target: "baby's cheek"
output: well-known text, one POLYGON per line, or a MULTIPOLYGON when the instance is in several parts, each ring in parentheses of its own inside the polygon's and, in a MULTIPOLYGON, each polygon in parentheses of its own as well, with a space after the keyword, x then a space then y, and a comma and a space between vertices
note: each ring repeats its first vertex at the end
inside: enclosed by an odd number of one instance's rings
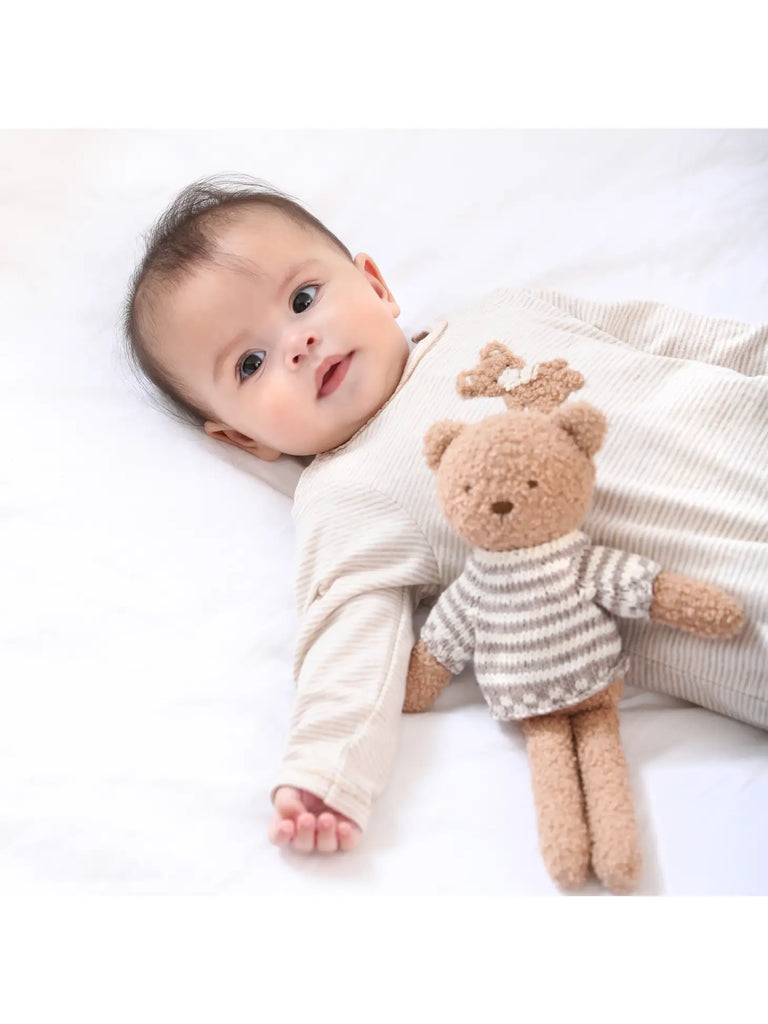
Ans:
POLYGON ((301 436, 304 424, 305 414, 301 408, 292 407, 285 401, 268 400, 260 403, 258 410, 254 417, 254 432, 264 438, 266 442, 271 444, 275 447, 289 447, 291 439, 301 436))

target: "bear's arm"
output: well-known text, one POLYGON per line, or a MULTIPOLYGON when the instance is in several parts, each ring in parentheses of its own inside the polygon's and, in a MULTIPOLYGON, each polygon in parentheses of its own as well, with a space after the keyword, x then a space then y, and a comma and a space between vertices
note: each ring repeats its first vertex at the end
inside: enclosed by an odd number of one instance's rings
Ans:
POLYGON ((597 604, 618 617, 631 618, 648 617, 654 596, 653 589, 654 582, 662 568, 658 563, 642 556, 602 546, 596 545, 586 550, 582 559, 581 584, 583 588, 594 592, 594 599, 597 604))
POLYGON ((473 609, 473 601, 464 577, 460 575, 441 595, 429 615, 422 629, 420 637, 431 654, 454 675, 459 674, 473 654, 475 645, 475 629, 473 609))

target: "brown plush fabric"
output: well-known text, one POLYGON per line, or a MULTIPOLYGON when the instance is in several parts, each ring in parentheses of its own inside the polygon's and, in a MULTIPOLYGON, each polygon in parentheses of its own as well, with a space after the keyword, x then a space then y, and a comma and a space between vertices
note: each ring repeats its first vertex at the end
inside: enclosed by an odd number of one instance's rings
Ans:
POLYGON ((505 412, 470 426, 444 420, 430 428, 423 443, 429 466, 437 470, 438 500, 455 530, 472 545, 497 552, 545 543, 576 529, 583 521, 592 499, 595 472, 591 457, 605 429, 605 419, 599 411, 583 403, 576 403, 549 416, 533 410, 505 412), (499 502, 510 502, 512 514, 500 516, 493 508, 499 502))
POLYGON ((498 381, 507 369, 521 369, 525 364, 523 359, 511 353, 509 349, 497 341, 492 341, 481 350, 478 364, 471 370, 461 372, 457 378, 457 392, 464 398, 483 396, 488 397, 503 397, 506 393, 504 386, 498 381))
POLYGON ((525 736, 534 800, 540 849, 549 874, 558 885, 566 889, 579 888, 586 880, 590 863, 590 841, 571 723, 568 718, 555 715, 546 715, 523 720, 521 724, 525 736))
POLYGON ((579 713, 572 717, 575 744, 579 763, 592 845, 591 860, 594 872, 605 886, 616 893, 628 893, 634 889, 639 878, 642 864, 634 806, 620 734, 618 699, 605 690, 608 699, 603 707, 579 713))
POLYGON ((534 370, 535 376, 531 379, 516 385, 503 397, 508 408, 535 408, 542 412, 549 412, 565 400, 571 392, 583 387, 584 380, 581 374, 568 368, 567 360, 559 359, 539 364, 534 370))
POLYGON ((502 397, 508 408, 535 408, 543 412, 550 411, 564 401, 570 393, 582 387, 585 379, 581 373, 569 369, 566 359, 558 359, 542 363, 530 368, 527 378, 522 376, 517 382, 507 371, 523 370, 525 362, 499 342, 495 340, 481 350, 479 363, 471 370, 460 373, 457 379, 457 390, 462 397, 502 397))
POLYGON ((436 423, 431 427, 425 436, 423 444, 423 451, 429 468, 435 470, 439 465, 447 448, 464 430, 466 425, 452 420, 444 420, 436 423))
POLYGON ((623 680, 618 680, 605 690, 581 703, 541 717, 523 721, 536 807, 539 839, 543 858, 553 879, 564 888, 578 887, 584 882, 590 862, 597 877, 613 892, 626 893, 635 888, 641 869, 641 857, 635 813, 619 731, 618 703, 623 691, 623 680))
POLYGON ((575 403, 561 409, 556 410, 551 417, 553 423, 571 438, 580 452, 591 458, 602 446, 607 427, 606 420, 602 413, 585 403, 575 403))
POLYGON ((666 571, 661 571, 654 582, 654 598, 650 610, 650 617, 666 624, 715 639, 727 639, 737 634, 743 625, 744 611, 741 603, 715 586, 702 581, 691 579, 666 571))
POLYGON ((411 653, 408 675, 409 682, 403 708, 406 713, 424 712, 432 706, 442 690, 450 682, 451 672, 438 661, 427 649, 423 641, 417 641, 411 653))

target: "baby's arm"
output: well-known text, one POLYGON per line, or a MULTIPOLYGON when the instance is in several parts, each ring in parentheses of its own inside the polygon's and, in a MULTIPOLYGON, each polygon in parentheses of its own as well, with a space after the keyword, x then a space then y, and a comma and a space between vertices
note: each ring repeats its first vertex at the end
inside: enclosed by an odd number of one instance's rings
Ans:
POLYGON ((298 587, 300 625, 295 662, 298 692, 284 757, 272 796, 276 811, 270 829, 270 840, 306 852, 315 849, 328 852, 352 847, 367 823, 373 798, 384 790, 398 739, 408 660, 413 640, 412 612, 415 588, 431 580, 435 573, 431 552, 410 518, 380 495, 348 495, 346 512, 336 495, 312 502, 311 515, 296 511, 300 552, 298 587))
MULTIPOLYGON (((335 839, 343 848, 344 824, 352 823, 358 831, 348 838, 355 838, 366 827, 373 798, 384 789, 393 760, 399 731, 408 659, 413 639, 411 594, 407 588, 399 588, 359 595, 334 608, 336 601, 318 599, 311 618, 320 630, 302 629, 300 641, 312 637, 306 652, 299 650, 298 691, 289 731, 289 736, 273 799, 279 818, 274 841, 288 841, 303 853, 316 848, 309 840, 314 829, 319 849, 334 853, 333 837, 317 831, 323 823, 332 824, 326 815, 334 814, 335 839), (300 810, 294 794, 284 792, 287 787, 308 794, 310 799, 299 799, 304 809, 300 810)), ((352 579, 342 581, 349 587, 352 579)))

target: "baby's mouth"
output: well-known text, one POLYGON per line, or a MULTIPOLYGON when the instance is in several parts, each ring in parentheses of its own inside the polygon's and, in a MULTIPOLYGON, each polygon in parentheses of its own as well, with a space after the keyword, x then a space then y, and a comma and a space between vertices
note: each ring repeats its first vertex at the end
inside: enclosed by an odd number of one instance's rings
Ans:
POLYGON ((339 387, 345 377, 354 353, 352 352, 343 357, 337 356, 330 357, 322 362, 316 370, 315 376, 318 398, 327 396, 339 387))

